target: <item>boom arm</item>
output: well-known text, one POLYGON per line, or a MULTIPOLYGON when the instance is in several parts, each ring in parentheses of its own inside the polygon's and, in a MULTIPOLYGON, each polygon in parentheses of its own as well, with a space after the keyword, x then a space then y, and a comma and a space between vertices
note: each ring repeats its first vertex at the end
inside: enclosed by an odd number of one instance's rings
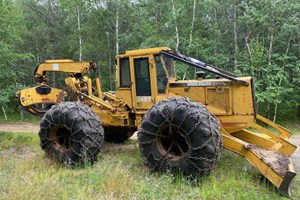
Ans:
POLYGON ((67 73, 75 73, 73 74, 82 73, 82 74, 86 73, 92 69, 96 69, 96 63, 94 62, 75 62, 72 60, 66 59, 62 59, 64 60, 47 60, 43 63, 37 66, 34 72, 34 75, 36 79, 38 79, 42 78, 42 80, 44 80, 46 71, 47 72, 55 72, 55 71, 67 73))

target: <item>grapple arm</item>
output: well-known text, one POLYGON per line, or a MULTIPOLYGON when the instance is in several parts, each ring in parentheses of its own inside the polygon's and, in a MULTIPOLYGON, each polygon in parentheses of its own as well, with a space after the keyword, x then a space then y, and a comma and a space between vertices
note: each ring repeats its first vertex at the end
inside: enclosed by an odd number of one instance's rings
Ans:
POLYGON ((48 111, 52 105, 56 104, 62 101, 66 95, 66 92, 60 89, 54 88, 44 84, 40 84, 40 85, 18 91, 16 94, 17 99, 19 100, 20 108, 31 113, 35 115, 42 115, 48 111))

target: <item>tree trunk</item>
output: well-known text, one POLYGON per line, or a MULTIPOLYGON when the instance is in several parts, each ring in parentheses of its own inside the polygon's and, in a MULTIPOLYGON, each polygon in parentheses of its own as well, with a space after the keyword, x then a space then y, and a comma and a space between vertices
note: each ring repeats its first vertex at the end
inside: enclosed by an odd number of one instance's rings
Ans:
POLYGON ((4 116, 4 117, 7 122, 7 117, 6 112, 4 107, 2 105, 2 109, 4 116))
POLYGON ((80 15, 79 5, 78 7, 77 5, 77 22, 79 34, 79 39, 78 37, 79 43, 79 61, 83 60, 82 59, 82 43, 81 30, 80 15))
POLYGON ((22 109, 20 109, 20 113, 21 121, 24 121, 24 113, 22 109))
POLYGON ((234 9, 233 14, 233 24, 234 40, 234 70, 237 70, 237 64, 238 48, 237 33, 237 6, 235 0, 234 2, 234 6, 233 4, 234 9))
POLYGON ((266 116, 269 120, 270 118, 270 104, 268 101, 266 109, 266 116))
MULTIPOLYGON (((275 123, 277 115, 278 105, 278 101, 275 101, 274 113, 273 118, 273 122, 275 123)), ((282 82, 282 78, 280 78, 278 85, 281 86, 282 82)))
POLYGON ((119 7, 118 5, 119 1, 117 1, 116 16, 115 30, 116 34, 115 36, 116 42, 116 55, 120 54, 119 53, 119 7))
MULTIPOLYGON (((48 0, 48 9, 47 24, 49 27, 49 57, 52 59, 56 58, 55 57, 54 53, 55 51, 55 46, 56 40, 54 31, 55 27, 54 28, 55 14, 55 9, 56 5, 55 4, 55 0, 48 0)), ((55 72, 52 72, 52 86, 54 87, 56 86, 55 75, 56 75, 55 72)))
POLYGON ((176 41, 176 51, 178 51, 179 47, 180 40, 179 35, 178 27, 177 22, 177 15, 175 7, 174 1, 172 0, 172 5, 173 17, 175 25, 176 41))
POLYGON ((193 13, 191 25, 190 35, 189 39, 188 54, 189 54, 193 39, 193 32, 195 20, 196 5, 196 0, 194 0, 193 3, 193 13))
POLYGON ((273 121, 275 124, 277 115, 278 104, 276 100, 275 104, 274 109, 273 121))
MULTIPOLYGON (((249 56, 250 65, 252 65, 252 54, 250 46, 248 40, 250 34, 249 33, 246 37, 245 35, 245 42, 249 56)), ((252 77, 256 76, 254 75, 254 71, 251 66, 250 70, 251 68, 251 72, 250 72, 252 77)))
POLYGON ((106 32, 107 36, 108 48, 108 55, 109 53, 108 58, 109 74, 109 84, 111 92, 113 90, 112 85, 112 76, 113 78, 112 72, 112 68, 111 70, 112 66, 111 53, 110 39, 110 35, 109 32, 106 32))
POLYGON ((273 44, 274 36, 273 32, 274 34, 274 30, 273 23, 270 31, 270 40, 269 45, 268 60, 268 65, 271 65, 272 63, 272 56, 273 44))
MULTIPOLYGON (((195 20, 196 3, 196 0, 194 0, 193 3, 193 14, 192 18, 191 27, 189 41, 188 50, 187 52, 189 55, 191 47, 193 39, 193 32, 195 20)), ((185 71, 183 77, 183 79, 184 81, 187 73, 188 68, 185 68, 185 71)), ((194 74, 196 74, 197 68, 194 69, 194 74)))
MULTIPOLYGON (((213 22, 214 20, 214 24, 218 24, 219 23, 218 20, 218 9, 216 8, 214 8, 214 13, 213 14, 214 18, 213 22)), ((217 45, 214 45, 213 50, 213 56, 216 56, 217 54, 217 45)))

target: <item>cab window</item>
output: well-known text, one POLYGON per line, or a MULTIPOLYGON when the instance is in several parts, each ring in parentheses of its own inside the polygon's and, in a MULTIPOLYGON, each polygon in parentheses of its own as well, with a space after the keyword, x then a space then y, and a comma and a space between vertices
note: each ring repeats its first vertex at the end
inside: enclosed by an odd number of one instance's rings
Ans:
POLYGON ((157 90, 158 94, 163 93, 165 93, 166 88, 168 80, 165 70, 162 63, 159 55, 158 55, 156 56, 155 57, 156 65, 157 77, 156 75, 157 81, 157 90))
POLYGON ((128 57, 124 58, 120 58, 120 87, 130 87, 131 81, 130 76, 129 59, 128 57))
POLYGON ((140 58, 138 59, 134 59, 134 65, 136 84, 136 95, 139 96, 151 96, 150 73, 149 75, 149 63, 148 58, 140 58))

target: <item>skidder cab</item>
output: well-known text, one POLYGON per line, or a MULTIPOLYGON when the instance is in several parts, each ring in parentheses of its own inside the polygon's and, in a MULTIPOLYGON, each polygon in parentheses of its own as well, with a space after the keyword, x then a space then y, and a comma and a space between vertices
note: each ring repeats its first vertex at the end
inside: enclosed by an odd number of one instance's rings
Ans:
MULTIPOLYGON (((43 81, 37 81, 36 87, 19 91, 18 96, 21 106, 35 114, 44 114, 41 124, 40 136, 42 148, 51 156, 63 162, 73 165, 95 161, 103 143, 103 139, 109 142, 123 142, 127 139, 137 130, 139 147, 145 163, 153 171, 169 171, 195 177, 210 171, 216 166, 221 156, 221 148, 223 147, 244 157, 264 176, 278 188, 279 193, 285 196, 290 196, 289 189, 289 184, 296 174, 290 157, 297 148, 287 140, 292 136, 291 132, 280 126, 257 114, 254 98, 253 81, 251 77, 240 77, 228 72, 209 65, 201 61, 173 51, 166 47, 132 50, 116 56, 116 92, 102 92, 99 77, 92 78, 89 74, 90 69, 96 68, 93 62, 74 62, 70 60, 52 60, 38 66, 35 75, 39 77, 53 70, 66 74, 63 88, 57 89, 48 85, 43 81), (175 65, 183 69, 193 67, 192 72, 199 70, 210 73, 212 78, 206 78, 202 72, 197 72, 197 77, 192 80, 177 80, 175 74, 175 65), (41 103, 44 98, 54 106, 45 108, 42 112, 32 108, 41 103), (276 133, 257 124, 258 120, 276 130, 276 133), (63 101, 58 95, 63 94, 63 101)), ((183 77, 187 74, 184 70, 183 77)))

